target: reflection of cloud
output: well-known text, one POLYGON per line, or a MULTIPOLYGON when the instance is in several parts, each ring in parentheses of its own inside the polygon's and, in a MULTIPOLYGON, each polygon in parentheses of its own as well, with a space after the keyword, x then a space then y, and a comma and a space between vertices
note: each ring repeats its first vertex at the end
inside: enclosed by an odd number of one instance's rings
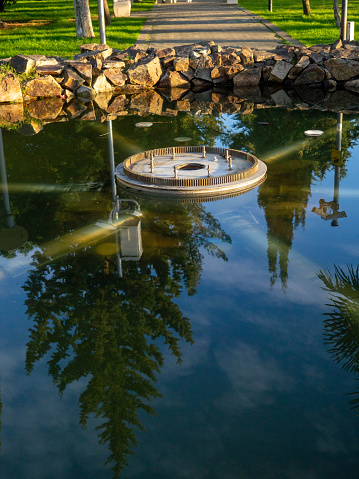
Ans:
POLYGON ((0 358, 1 395, 3 403, 1 422, 1 477, 14 477, 32 479, 60 479, 77 477, 75 473, 80 463, 81 472, 87 477, 96 473, 104 477, 105 472, 103 467, 107 454, 106 448, 98 445, 98 437, 94 430, 94 421, 90 420, 86 431, 79 425, 78 388, 82 389, 83 383, 76 383, 65 391, 61 398, 47 373, 47 368, 38 364, 33 373, 26 377, 24 371, 25 349, 17 347, 7 347, 2 343, 0 358))
POLYGON ((274 359, 264 355, 260 356, 257 350, 246 344, 238 342, 235 348, 217 353, 217 359, 221 368, 226 374, 231 384, 232 390, 217 402, 217 407, 229 409, 250 408, 260 405, 273 402, 272 392, 282 391, 290 389, 293 382, 291 378, 282 371, 274 359))

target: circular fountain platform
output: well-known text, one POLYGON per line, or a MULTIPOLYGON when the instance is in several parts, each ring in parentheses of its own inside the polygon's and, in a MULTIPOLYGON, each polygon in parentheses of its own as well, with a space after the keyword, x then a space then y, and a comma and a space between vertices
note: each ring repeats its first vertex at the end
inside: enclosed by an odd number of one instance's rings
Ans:
POLYGON ((119 183, 123 186, 142 191, 157 193, 165 193, 169 195, 194 196, 226 194, 234 192, 246 191, 253 188, 265 180, 267 168, 265 164, 249 153, 237 150, 215 147, 200 147, 184 146, 150 150, 136 154, 128 158, 116 168, 116 176, 119 183))

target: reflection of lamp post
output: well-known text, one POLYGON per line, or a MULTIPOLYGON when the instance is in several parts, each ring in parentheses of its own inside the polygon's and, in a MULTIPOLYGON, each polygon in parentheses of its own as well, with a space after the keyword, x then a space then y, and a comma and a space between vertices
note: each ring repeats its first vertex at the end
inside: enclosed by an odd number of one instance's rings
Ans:
POLYGON ((107 121, 108 133, 108 139, 109 157, 111 177, 112 203, 111 219, 115 226, 119 221, 121 215, 129 213, 133 218, 126 221, 124 225, 117 228, 115 232, 116 254, 116 258, 117 272, 119 277, 123 277, 122 268, 122 260, 139 260, 142 254, 141 226, 141 222, 138 217, 142 216, 138 202, 131 199, 120 199, 117 195, 114 150, 113 142, 112 121, 107 121), (122 202, 130 203, 134 203, 135 207, 130 209, 126 208, 121 208, 122 202), (121 258, 120 249, 123 255, 121 258), (119 238, 120 231, 120 240, 119 238))
POLYGON ((5 228, 0 228, 0 250, 5 250, 7 251, 21 247, 28 239, 27 231, 22 227, 15 224, 14 217, 11 212, 8 188, 7 179, 4 150, 3 145, 2 132, 0 128, 0 167, 1 185, 5 214, 5 228))
POLYGON ((332 150, 332 162, 334 165, 335 170, 334 181, 334 188, 333 201, 327 202, 323 199, 320 199, 319 204, 319 208, 313 207, 312 212, 322 217, 326 221, 331 220, 331 226, 338 226, 338 218, 347 217, 345 211, 339 212, 339 185, 340 181, 341 159, 342 128, 343 113, 338 113, 337 118, 336 146, 336 150, 332 150))

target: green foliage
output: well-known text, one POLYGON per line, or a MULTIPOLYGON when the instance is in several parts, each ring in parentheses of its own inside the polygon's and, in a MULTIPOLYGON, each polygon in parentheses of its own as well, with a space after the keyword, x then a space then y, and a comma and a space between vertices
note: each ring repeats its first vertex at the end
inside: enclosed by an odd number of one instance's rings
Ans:
MULTIPOLYGON (((302 2, 295 0, 286 0, 279 2, 273 2, 273 12, 268 12, 268 2, 265 0, 243 0, 240 5, 247 8, 253 12, 269 20, 291 36, 308 46, 315 44, 327 44, 332 43, 339 38, 339 30, 334 21, 333 4, 332 0, 310 0, 311 16, 307 16, 303 15, 303 11, 302 2)), ((359 0, 353 0, 348 3, 348 20, 358 22, 359 20, 359 0)))
MULTIPOLYGON (((9 24, 14 21, 14 28, 0 29, 1 58, 13 56, 17 54, 42 54, 47 56, 55 54, 67 58, 71 58, 79 52, 79 47, 85 43, 100 43, 99 29, 97 15, 97 0, 90 0, 90 5, 92 16, 95 37, 88 39, 77 39, 74 17, 74 9, 72 0, 49 0, 45 2, 40 2, 36 0, 18 0, 16 5, 10 5, 2 16, 2 20, 9 24)), ((140 32, 147 18, 128 17, 130 18, 112 18, 112 25, 106 28, 107 44, 114 48, 124 49, 135 43, 140 32)), ((153 5, 153 0, 148 0, 141 3, 133 4, 132 12, 150 10, 153 5)))
POLYGON ((6 6, 16 3, 16 0, 0 0, 0 12, 4 12, 6 6))

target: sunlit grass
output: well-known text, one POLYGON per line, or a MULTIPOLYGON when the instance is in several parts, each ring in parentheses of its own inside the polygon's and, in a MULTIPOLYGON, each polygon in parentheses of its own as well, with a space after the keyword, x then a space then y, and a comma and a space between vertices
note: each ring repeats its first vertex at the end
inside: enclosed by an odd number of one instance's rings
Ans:
MULTIPOLYGON (((240 5, 269 20, 297 40, 308 46, 320 43, 327 44, 332 43, 339 38, 339 28, 335 25, 332 0, 310 0, 312 14, 309 18, 303 15, 302 2, 295 0, 283 0, 280 2, 273 1, 273 13, 268 11, 268 0, 239 0, 240 5)), ((348 5, 348 21, 352 21, 359 22, 359 0, 351 0, 348 5)), ((356 39, 359 38, 356 34, 356 39)))
MULTIPOLYGON (((45 20, 52 22, 45 25, 14 28, 0 30, 0 58, 10 57, 20 53, 25 54, 33 54, 56 55, 68 58, 72 58, 75 54, 79 53, 79 46, 88 43, 100 43, 99 27, 97 17, 97 0, 90 0, 90 6, 92 15, 95 38, 77 40, 74 18, 73 0, 41 0, 33 1, 19 0, 14 4, 7 7, 5 12, 0 13, 1 19, 5 22, 26 22, 32 20, 45 20)), ((107 44, 114 48, 124 49, 135 43, 146 19, 142 18, 128 17, 130 18, 112 18, 112 25, 105 28, 107 44)), ((150 10, 153 5, 153 0, 146 0, 141 3, 135 3, 132 8, 132 12, 150 10)), ((113 3, 109 0, 110 11, 113 3)))

